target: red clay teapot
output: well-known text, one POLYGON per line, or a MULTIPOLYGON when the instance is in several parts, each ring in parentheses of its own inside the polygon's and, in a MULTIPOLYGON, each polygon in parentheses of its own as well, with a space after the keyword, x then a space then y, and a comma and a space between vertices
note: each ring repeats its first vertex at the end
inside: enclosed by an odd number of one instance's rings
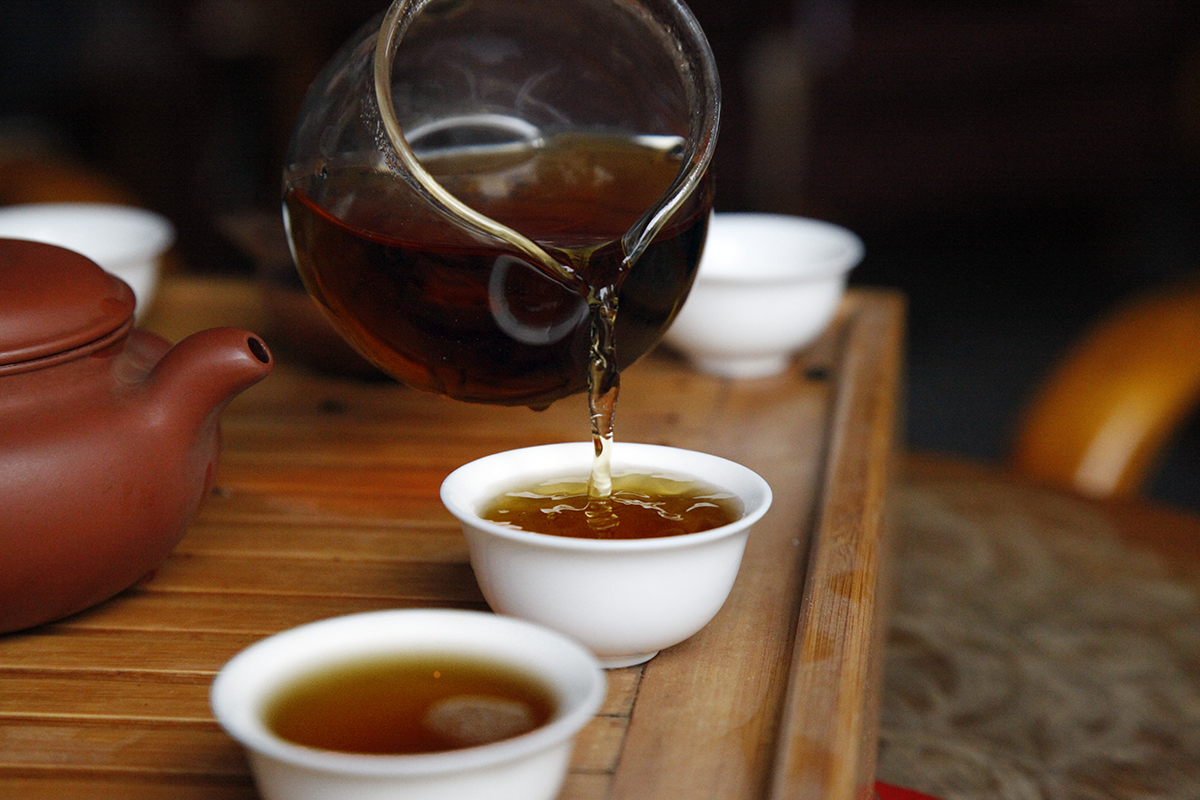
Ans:
POLYGON ((212 488, 219 447, 219 414, 232 398, 269 374, 272 356, 259 337, 239 329, 215 328, 194 334, 172 347, 156 334, 133 328, 134 295, 127 285, 78 253, 47 244, 0 239, 0 634, 64 617, 110 598, 159 566, 183 535, 212 488))

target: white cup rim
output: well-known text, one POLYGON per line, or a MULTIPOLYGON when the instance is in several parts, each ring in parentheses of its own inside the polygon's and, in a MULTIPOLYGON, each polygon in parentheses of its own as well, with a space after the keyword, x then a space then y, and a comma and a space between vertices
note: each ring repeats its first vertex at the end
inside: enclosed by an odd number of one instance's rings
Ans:
POLYGON ((741 464, 710 454, 668 446, 628 442, 613 443, 613 465, 615 469, 647 466, 697 478, 738 494, 745 504, 742 516, 729 524, 699 532, 646 539, 594 539, 565 537, 522 530, 495 523, 478 516, 478 502, 492 499, 495 493, 520 482, 523 478, 548 477, 543 465, 547 456, 572 457, 572 464, 589 465, 594 446, 589 442, 567 442, 521 448, 488 455, 459 467, 442 482, 440 494, 444 507, 460 521, 498 537, 547 549, 588 552, 627 553, 688 548, 735 535, 755 524, 768 510, 772 503, 772 489, 761 476, 741 464), (705 469, 691 466, 688 462, 721 469, 726 475, 735 474, 743 491, 739 491, 706 473, 705 469), (503 471, 495 468, 505 464, 503 471))
POLYGON ((865 246, 860 237, 848 229, 830 222, 807 217, 765 212, 721 212, 712 214, 705 248, 697 273, 697 282, 717 284, 767 285, 813 281, 847 274, 861 262, 865 254, 865 246))
MULTIPOLYGON (((393 609, 340 616, 298 626, 254 643, 231 658, 215 676, 209 697, 215 717, 228 734, 253 752, 303 768, 333 774, 384 777, 447 775, 485 768, 541 752, 572 738, 596 713, 605 698, 607 678, 594 655, 574 640, 535 623, 482 611, 450 609, 393 609), (264 704, 280 686, 315 669, 344 662, 355 657, 406 651, 399 636, 392 641, 380 633, 390 624, 423 627, 423 631, 448 630, 440 650, 521 665, 560 690, 569 683, 574 697, 547 723, 527 733, 488 744, 435 753, 387 755, 345 753, 307 747, 284 740, 271 732, 261 717, 264 704), (504 645, 510 656, 500 656, 471 639, 486 631, 511 639, 520 637, 527 647, 550 648, 569 665, 557 676, 517 655, 513 645, 504 645), (351 651, 319 649, 337 628, 349 628, 374 635, 351 651), (280 654, 300 649, 305 656, 282 668, 277 665, 280 654), (274 675, 263 675, 270 664, 274 675)), ((435 646, 427 643, 411 652, 427 652, 435 646)))
POLYGON ((165 217, 148 209, 116 203, 48 202, 17 205, 0 208, 0 238, 32 240, 60 246, 81 253, 108 271, 118 270, 151 259, 166 251, 175 241, 175 228, 165 217))

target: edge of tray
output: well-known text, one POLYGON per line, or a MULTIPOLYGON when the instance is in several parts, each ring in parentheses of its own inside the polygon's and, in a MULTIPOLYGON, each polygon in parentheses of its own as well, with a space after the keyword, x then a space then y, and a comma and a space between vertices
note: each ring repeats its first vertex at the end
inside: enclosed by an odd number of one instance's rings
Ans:
POLYGON ((839 345, 838 376, 817 526, 812 539, 792 659, 792 672, 780 724, 770 798, 774 800, 805 798, 848 800, 872 796, 877 747, 887 597, 888 491, 894 471, 899 392, 902 379, 903 299, 893 292, 870 292, 873 303, 852 303, 839 345))

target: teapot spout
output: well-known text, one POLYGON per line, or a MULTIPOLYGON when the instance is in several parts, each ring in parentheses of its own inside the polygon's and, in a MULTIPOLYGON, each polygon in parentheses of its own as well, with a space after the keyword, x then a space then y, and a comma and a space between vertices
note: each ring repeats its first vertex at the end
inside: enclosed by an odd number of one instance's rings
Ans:
POLYGON ((160 407, 171 408, 171 413, 198 426, 214 419, 235 396, 264 378, 273 368, 273 358, 265 343, 255 334, 237 328, 221 327, 200 331, 182 340, 169 350, 154 367, 149 379, 151 391, 160 400, 160 407))

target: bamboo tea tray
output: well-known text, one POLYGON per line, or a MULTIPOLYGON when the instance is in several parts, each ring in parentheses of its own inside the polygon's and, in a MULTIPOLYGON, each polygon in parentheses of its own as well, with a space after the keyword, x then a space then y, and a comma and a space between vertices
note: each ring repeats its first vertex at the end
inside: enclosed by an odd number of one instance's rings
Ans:
MULTIPOLYGON (((235 399, 223 416, 224 442, 216 489, 167 564, 119 597, 65 621, 0 638, 0 797, 35 800, 171 798, 175 800, 229 800, 256 797, 242 751, 216 724, 207 705, 210 680, 229 656, 262 637, 317 619, 365 610, 429 606, 484 609, 458 525, 437 500, 440 481, 470 459, 507 448, 587 438, 584 398, 569 398, 542 412, 455 403, 396 385, 317 376, 277 354, 277 369, 267 380, 235 399)), ((640 666, 610 672, 608 701, 579 738, 562 800, 738 800, 745 798, 856 800, 870 795, 875 761, 884 610, 885 515, 894 447, 894 421, 901 371, 904 303, 892 293, 854 290, 830 332, 784 376, 738 383, 700 375, 667 353, 655 353, 624 373, 616 440, 667 444, 710 452, 745 463, 765 477, 775 490, 774 507, 752 532, 734 591, 718 617, 697 636, 640 666)), ((173 340, 205 327, 233 323, 269 336, 253 284, 241 280, 171 277, 145 324, 173 340)))

